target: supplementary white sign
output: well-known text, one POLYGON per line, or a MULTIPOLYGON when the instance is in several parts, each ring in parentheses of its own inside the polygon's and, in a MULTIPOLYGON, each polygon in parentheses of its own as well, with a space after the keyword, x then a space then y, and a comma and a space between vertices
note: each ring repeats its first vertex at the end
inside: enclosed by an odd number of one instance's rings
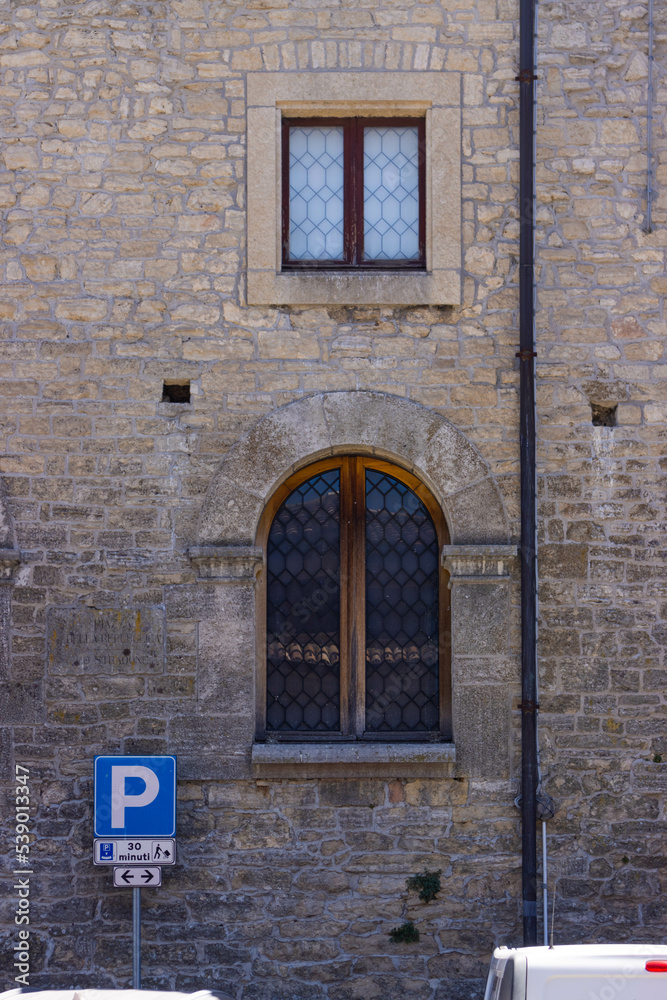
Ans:
POLYGON ((125 839, 107 838, 99 838, 94 840, 94 864, 99 865, 173 865, 176 858, 175 839, 169 838, 153 839, 129 838, 125 839))
POLYGON ((161 867, 128 867, 122 866, 113 868, 113 883, 115 887, 146 887, 161 886, 161 867))

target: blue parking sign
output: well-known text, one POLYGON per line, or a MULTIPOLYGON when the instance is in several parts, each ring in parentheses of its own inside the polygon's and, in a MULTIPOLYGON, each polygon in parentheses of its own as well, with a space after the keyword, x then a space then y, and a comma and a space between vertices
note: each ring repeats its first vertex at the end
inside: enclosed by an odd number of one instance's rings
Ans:
POLYGON ((175 837, 176 795, 176 758, 172 756, 97 756, 94 763, 94 837, 175 837))

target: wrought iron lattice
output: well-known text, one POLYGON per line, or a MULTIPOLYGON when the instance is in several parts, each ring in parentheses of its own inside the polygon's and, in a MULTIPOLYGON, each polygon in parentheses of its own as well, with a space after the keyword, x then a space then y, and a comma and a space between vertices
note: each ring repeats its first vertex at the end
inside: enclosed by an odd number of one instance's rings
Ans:
POLYGON ((415 493, 397 479, 378 471, 366 469, 366 730, 370 732, 390 731, 416 732, 437 730, 439 726, 438 653, 438 549, 437 534, 431 516, 415 493))
POLYGON ((313 477, 296 488, 279 508, 270 529, 267 551, 268 574, 267 591, 267 731, 336 731, 340 729, 340 680, 339 663, 340 639, 340 473, 335 469, 313 477))
POLYGON ((304 126, 289 128, 289 259, 294 260, 342 260, 344 251, 344 194, 343 127, 304 126))
POLYGON ((413 260, 419 258, 419 137, 417 127, 368 127, 364 129, 364 258, 368 260, 413 260))

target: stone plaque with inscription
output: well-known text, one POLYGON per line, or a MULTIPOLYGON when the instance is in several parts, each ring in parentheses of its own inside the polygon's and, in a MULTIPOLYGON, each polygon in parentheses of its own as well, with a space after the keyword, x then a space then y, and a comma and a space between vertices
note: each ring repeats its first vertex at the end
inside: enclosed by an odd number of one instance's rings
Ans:
POLYGON ((47 611, 47 671, 52 674, 118 674, 163 672, 165 653, 164 610, 152 608, 122 609, 62 608, 50 607, 47 611))

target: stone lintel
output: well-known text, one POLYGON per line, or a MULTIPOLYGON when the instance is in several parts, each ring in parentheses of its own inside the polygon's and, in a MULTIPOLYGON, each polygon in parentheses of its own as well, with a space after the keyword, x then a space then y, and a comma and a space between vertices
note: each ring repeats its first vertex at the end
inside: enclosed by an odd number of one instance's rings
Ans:
POLYGON ((262 566, 263 560, 263 553, 261 549, 253 546, 235 545, 237 546, 212 546, 191 547, 188 552, 191 561, 196 568, 200 579, 231 583, 243 583, 254 582, 262 566))
POLYGON ((517 556, 518 548, 512 545, 470 545, 444 545, 442 551, 442 563, 450 575, 449 587, 458 582, 473 583, 491 583, 510 578, 510 562, 517 556))
POLYGON ((283 743, 254 744, 252 748, 253 773, 258 777, 302 778, 307 777, 455 777, 456 750, 453 743, 430 743, 410 744, 388 743, 360 743, 329 743, 325 744, 283 743))
POLYGON ((0 549, 0 583, 11 581, 15 569, 20 563, 20 552, 16 550, 4 549, 0 549))

